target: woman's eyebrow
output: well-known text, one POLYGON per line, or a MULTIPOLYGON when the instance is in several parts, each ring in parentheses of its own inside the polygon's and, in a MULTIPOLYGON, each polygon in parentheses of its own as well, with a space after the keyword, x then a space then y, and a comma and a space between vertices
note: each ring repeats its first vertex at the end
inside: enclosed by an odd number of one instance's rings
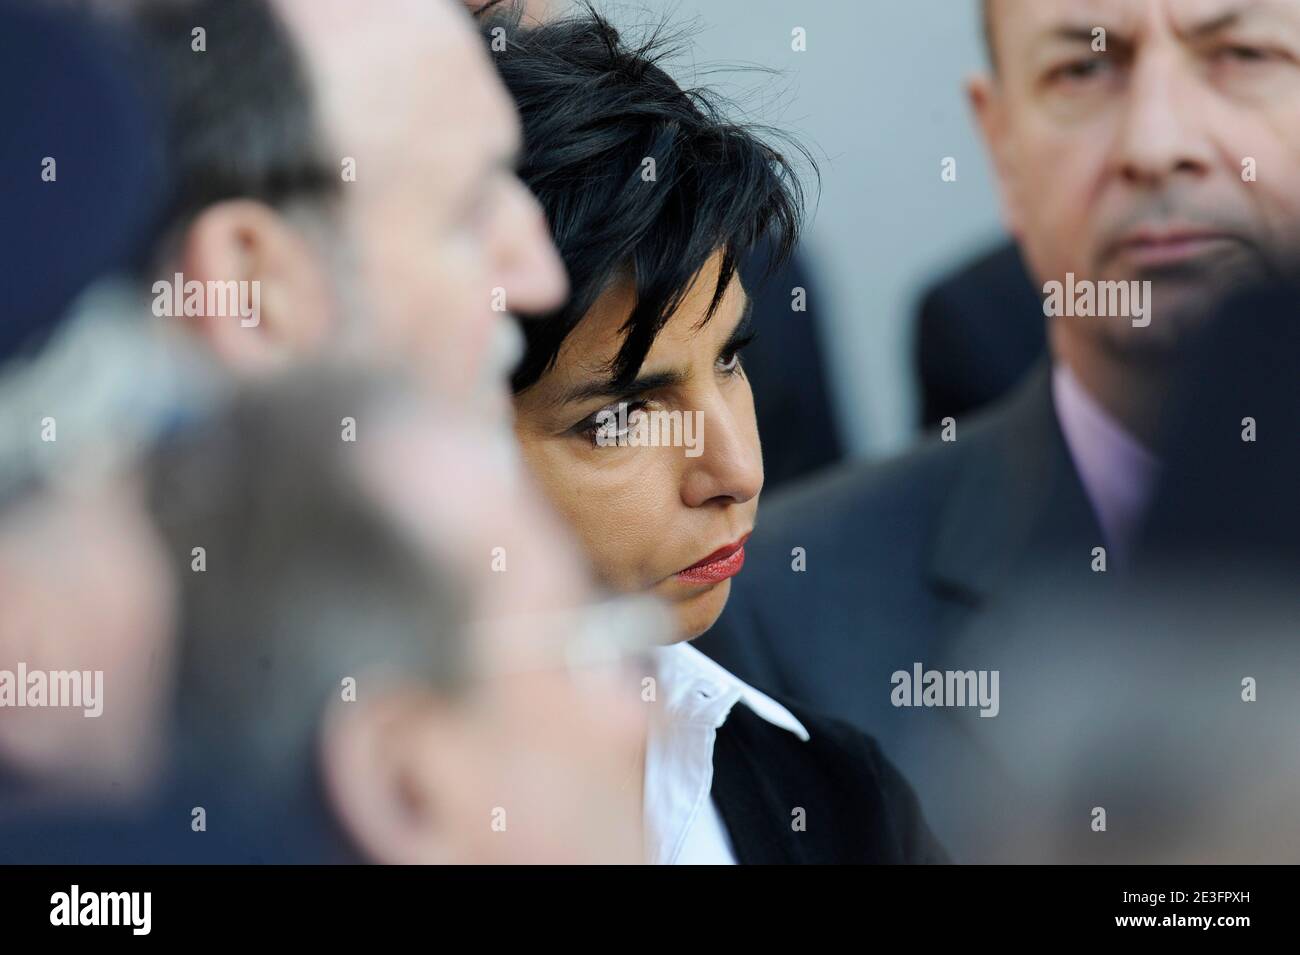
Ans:
POLYGON ((726 341, 719 350, 719 355, 725 355, 745 342, 750 336, 753 330, 753 313, 754 305, 752 297, 746 296, 746 301, 743 312, 735 327, 726 341))
POLYGON ((621 384, 613 379, 599 380, 578 385, 562 393, 555 403, 560 405, 590 400, 594 398, 625 400, 648 392, 679 385, 687 379, 685 371, 673 370, 644 375, 625 385, 621 384))
MULTIPOLYGON (((587 401, 596 398, 616 400, 627 400, 649 392, 682 384, 689 377, 687 372, 680 370, 670 370, 640 376, 628 384, 621 384, 612 378, 588 382, 571 387, 559 395, 554 402, 557 406, 587 401)), ((727 341, 720 350, 720 355, 741 343, 749 334, 752 328, 753 299, 747 295, 744 310, 727 341)))

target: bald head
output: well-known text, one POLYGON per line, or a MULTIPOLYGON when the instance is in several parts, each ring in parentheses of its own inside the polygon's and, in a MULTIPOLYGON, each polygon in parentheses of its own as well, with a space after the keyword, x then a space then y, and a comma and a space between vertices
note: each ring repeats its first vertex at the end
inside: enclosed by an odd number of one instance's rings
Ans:
POLYGON ((483 144, 498 160, 511 157, 518 141, 517 125, 508 96, 498 82, 469 15, 453 0, 389 0, 382 16, 360 11, 350 0, 270 0, 289 28, 303 55, 316 94, 321 120, 334 149, 358 160, 357 186, 378 186, 401 166, 451 157, 434 155, 465 148, 466 127, 476 125, 483 144), (413 137, 411 126, 439 129, 440 136, 413 137))
POLYGON ((565 277, 536 203, 513 173, 521 136, 515 111, 467 9, 456 0, 387 0, 381 10, 361 9, 351 0, 150 0, 152 7, 176 12, 158 33, 181 118, 200 106, 231 135, 207 135, 208 123, 188 123, 192 141, 176 150, 202 152, 206 159, 183 170, 196 199, 161 275, 177 272, 200 282, 245 282, 261 290, 260 320, 253 328, 214 319, 192 325, 230 367, 258 374, 326 352, 352 362, 394 365, 413 372, 441 396, 499 417, 509 395, 506 380, 514 326, 502 309, 544 313, 559 305, 566 291, 565 277), (194 21, 209 24, 208 56, 193 57, 188 31, 194 21), (260 157, 269 157, 266 189, 246 175, 213 176, 212 169, 257 170, 260 157), (293 64, 292 83, 265 79, 284 64, 293 64), (299 199, 329 196, 311 208, 299 199), (246 63, 232 59, 250 50, 246 63))
POLYGON ((417 358, 428 381, 462 399, 489 393, 494 408, 505 391, 500 360, 502 335, 514 330, 498 303, 503 297, 508 311, 543 312, 559 305, 568 288, 538 205, 513 172, 522 137, 516 112, 466 8, 455 0, 391 0, 382 12, 359 12, 353 0, 272 0, 301 46, 317 94, 323 125, 340 164, 354 163, 354 176, 346 183, 348 222, 365 282, 368 309, 390 319, 380 328, 383 350, 417 358))

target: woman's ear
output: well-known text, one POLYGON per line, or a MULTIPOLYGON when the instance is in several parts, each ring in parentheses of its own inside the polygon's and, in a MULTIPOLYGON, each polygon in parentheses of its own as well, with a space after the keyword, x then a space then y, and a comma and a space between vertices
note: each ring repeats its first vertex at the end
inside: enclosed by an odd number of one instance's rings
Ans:
POLYGON ((321 728, 321 758, 327 801, 345 831, 369 861, 385 864, 437 864, 455 861, 449 841, 445 806, 438 793, 439 768, 445 756, 431 740, 429 730, 439 705, 428 691, 384 689, 382 696, 368 701, 338 702, 331 707, 321 728))
MULTIPOLYGON (((281 214, 261 202, 240 199, 218 202, 204 209, 186 231, 178 262, 184 287, 171 295, 184 304, 194 292, 202 296, 202 314, 177 317, 208 343, 220 361, 238 373, 257 374, 283 366, 317 351, 334 328, 336 305, 329 292, 331 286, 325 261, 309 240, 281 214)), ((175 276, 165 276, 167 283, 175 283, 175 276)))

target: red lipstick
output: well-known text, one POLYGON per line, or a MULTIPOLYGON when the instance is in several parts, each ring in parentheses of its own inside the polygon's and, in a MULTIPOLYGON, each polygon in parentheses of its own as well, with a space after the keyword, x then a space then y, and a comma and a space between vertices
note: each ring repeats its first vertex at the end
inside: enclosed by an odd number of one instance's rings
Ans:
POLYGON ((718 549, 700 561, 676 574, 677 579, 690 584, 715 584, 734 576, 742 569, 745 558, 744 545, 750 535, 746 535, 736 542, 718 549))

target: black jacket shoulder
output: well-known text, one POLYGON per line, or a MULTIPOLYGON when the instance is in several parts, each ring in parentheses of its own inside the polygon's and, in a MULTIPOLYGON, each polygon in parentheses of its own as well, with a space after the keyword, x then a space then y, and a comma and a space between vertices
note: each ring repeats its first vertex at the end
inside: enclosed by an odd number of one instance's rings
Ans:
POLYGON ((907 864, 948 862, 947 856, 929 829, 913 790, 870 737, 845 722, 812 714, 801 707, 784 704, 808 730, 809 740, 766 722, 739 703, 716 737, 713 797, 732 837, 738 861, 745 864, 907 864))

